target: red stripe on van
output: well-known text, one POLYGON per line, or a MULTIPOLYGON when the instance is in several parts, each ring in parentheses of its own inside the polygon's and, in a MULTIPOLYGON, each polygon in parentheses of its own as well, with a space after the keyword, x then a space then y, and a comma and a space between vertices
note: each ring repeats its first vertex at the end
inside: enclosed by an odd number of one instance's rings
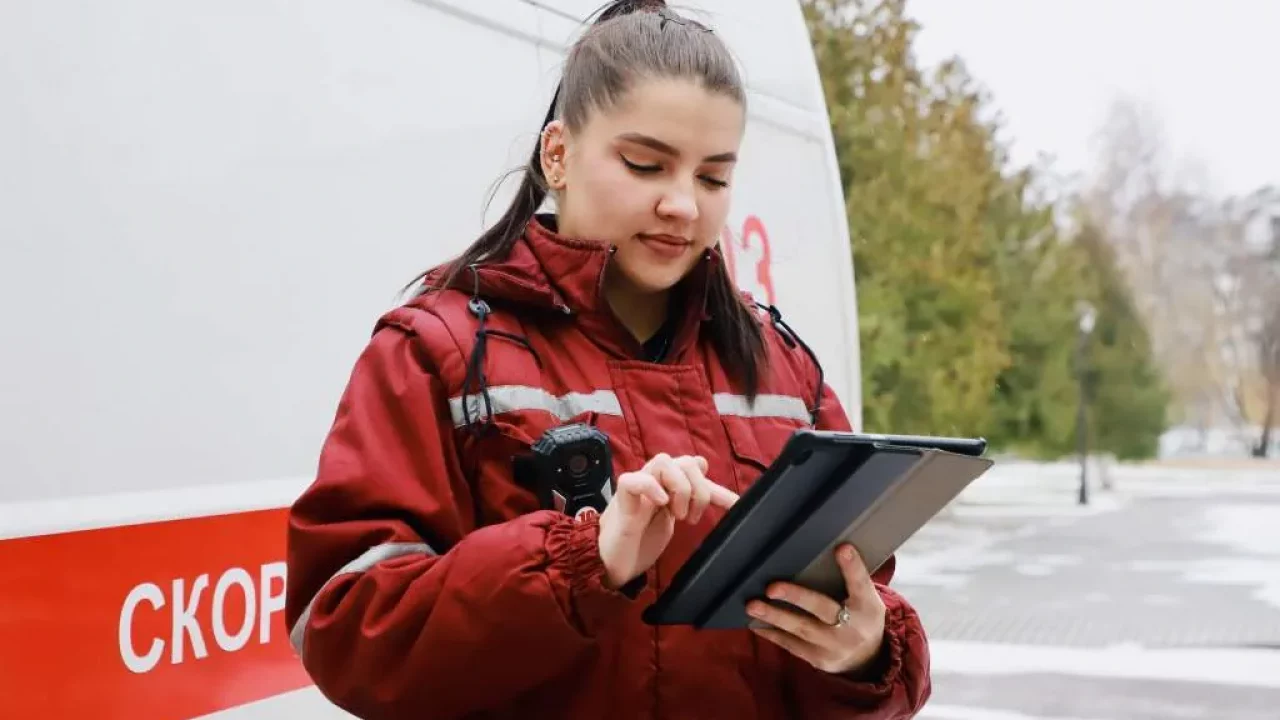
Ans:
POLYGON ((0 718, 127 718, 131 720, 178 720, 238 706, 311 685, 289 642, 283 615, 286 510, 278 509, 0 541, 0 718))

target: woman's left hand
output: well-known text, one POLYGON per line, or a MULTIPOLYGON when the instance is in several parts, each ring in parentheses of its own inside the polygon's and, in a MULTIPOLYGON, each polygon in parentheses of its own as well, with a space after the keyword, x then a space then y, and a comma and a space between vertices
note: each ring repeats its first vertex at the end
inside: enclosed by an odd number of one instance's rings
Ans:
POLYGON ((851 545, 839 547, 836 556, 847 584, 848 598, 843 606, 831 597, 791 583, 779 582, 769 587, 767 593, 770 598, 784 601, 812 613, 812 617, 757 600, 747 604, 749 614, 772 626, 752 630, 821 670, 833 674, 856 673, 866 668, 877 656, 884 640, 886 608, 860 556, 851 545))

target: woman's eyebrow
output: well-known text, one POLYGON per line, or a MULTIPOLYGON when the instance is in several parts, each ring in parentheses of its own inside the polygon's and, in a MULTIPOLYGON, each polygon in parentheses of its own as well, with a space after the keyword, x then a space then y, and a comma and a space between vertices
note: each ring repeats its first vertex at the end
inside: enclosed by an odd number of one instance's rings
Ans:
MULTIPOLYGON (((663 154, 678 158, 681 154, 678 149, 654 137, 638 133, 625 133, 618 136, 616 139, 641 145, 663 154)), ((726 152, 704 157, 703 162, 720 163, 736 162, 737 158, 736 152, 726 152)))

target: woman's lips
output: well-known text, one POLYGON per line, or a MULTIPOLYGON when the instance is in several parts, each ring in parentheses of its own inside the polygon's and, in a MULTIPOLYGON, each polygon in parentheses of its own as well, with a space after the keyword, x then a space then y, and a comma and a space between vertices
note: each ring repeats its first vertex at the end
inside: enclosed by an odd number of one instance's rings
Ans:
POLYGON ((662 234, 643 234, 637 236, 643 245, 656 254, 665 258, 672 259, 680 257, 692 246, 692 242, 682 237, 662 234))

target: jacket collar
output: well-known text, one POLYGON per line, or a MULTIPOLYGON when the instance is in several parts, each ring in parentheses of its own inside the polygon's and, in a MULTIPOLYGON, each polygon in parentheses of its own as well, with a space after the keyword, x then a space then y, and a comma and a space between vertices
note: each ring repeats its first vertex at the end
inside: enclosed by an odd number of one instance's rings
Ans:
MULTIPOLYGON (((463 269, 454 286, 458 289, 487 299, 547 310, 574 317, 588 335, 619 355, 630 358, 640 357, 640 344, 617 319, 603 294, 605 272, 615 249, 607 242, 563 236, 557 232, 554 215, 539 215, 530 221, 505 258, 479 264, 472 270, 463 269)), ((712 272, 722 259, 717 249, 708 252, 672 293, 672 312, 677 313, 673 341, 668 357, 675 361, 697 340, 701 323, 707 319, 707 303, 712 272)))

